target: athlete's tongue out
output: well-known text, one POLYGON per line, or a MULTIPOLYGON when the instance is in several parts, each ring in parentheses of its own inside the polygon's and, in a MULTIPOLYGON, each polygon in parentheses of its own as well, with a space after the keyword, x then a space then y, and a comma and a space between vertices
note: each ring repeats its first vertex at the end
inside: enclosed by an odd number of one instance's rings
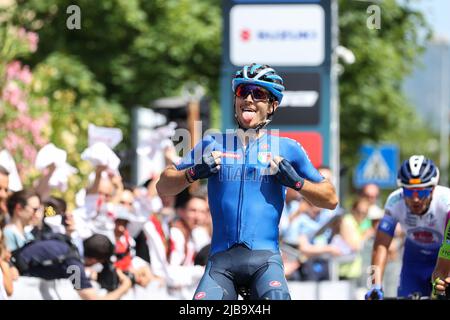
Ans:
POLYGON ((243 112, 243 118, 246 123, 250 123, 255 117, 256 116, 256 112, 248 110, 244 111, 243 112))

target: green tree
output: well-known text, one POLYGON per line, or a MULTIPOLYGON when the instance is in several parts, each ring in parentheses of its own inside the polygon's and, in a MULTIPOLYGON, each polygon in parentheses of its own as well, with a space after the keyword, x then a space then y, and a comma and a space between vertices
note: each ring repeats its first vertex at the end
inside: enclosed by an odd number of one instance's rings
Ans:
POLYGON ((48 98, 48 104, 51 116, 48 126, 51 141, 68 152, 68 162, 73 165, 80 171, 79 175, 72 176, 69 182, 71 188, 66 192, 67 199, 74 200, 75 192, 86 185, 86 178, 92 169, 89 164, 81 160, 80 154, 88 146, 87 135, 89 122, 99 126, 118 127, 126 131, 129 121, 128 115, 124 111, 120 104, 108 100, 104 97, 105 89, 103 85, 96 80, 94 74, 82 63, 75 57, 60 53, 53 53, 34 68, 35 80, 35 88, 41 96, 48 98))
POLYGON ((126 132, 129 121, 128 115, 119 103, 107 98, 105 86, 97 80, 95 75, 78 57, 62 51, 51 52, 40 59, 35 58, 39 37, 34 33, 22 28, 15 27, 14 20, 27 19, 33 23, 24 25, 40 30, 43 22, 35 18, 39 10, 49 10, 50 16, 54 11, 47 3, 35 2, 35 11, 14 5, 7 8, 0 8, 0 21, 8 22, 0 25, 0 38, 2 45, 0 49, 0 126, 5 129, 0 131, 0 144, 11 152, 17 163, 23 180, 28 185, 40 174, 33 168, 36 152, 44 145, 50 141, 67 151, 69 163, 77 167, 81 174, 72 177, 69 182, 70 187, 64 196, 73 204, 75 192, 86 185, 84 180, 91 169, 88 163, 81 161, 80 154, 87 146, 87 135, 89 122, 99 126, 118 127, 126 132), (35 61, 32 74, 27 65, 23 67, 18 58, 27 61, 35 61))
POLYGON ((194 81, 206 87, 214 97, 218 97, 218 83, 220 68, 221 36, 221 9, 219 0, 203 0, 199 1, 183 0, 105 0, 101 1, 81 0, 76 2, 81 11, 81 30, 69 30, 66 26, 66 21, 69 16, 66 12, 67 7, 74 3, 70 0, 43 1, 39 0, 17 0, 18 8, 15 19, 29 28, 37 31, 42 42, 37 53, 30 62, 34 65, 54 52, 66 53, 76 57, 92 71, 98 81, 104 85, 106 97, 111 98, 128 107, 137 104, 147 105, 153 99, 177 94, 185 81, 194 81))
POLYGON ((362 143, 394 142, 400 146, 402 158, 414 152, 433 152, 428 146, 428 141, 433 135, 423 122, 419 120, 411 105, 402 92, 402 82, 417 63, 417 59, 424 49, 424 44, 430 33, 429 28, 421 12, 411 9, 407 3, 400 4, 398 1, 392 0, 377 2, 381 9, 381 29, 370 29, 365 25, 370 14, 366 12, 367 7, 372 3, 341 0, 339 10, 340 44, 353 51, 356 58, 355 64, 345 66, 345 71, 340 77, 340 93, 341 111, 340 115, 341 133, 341 161, 346 167, 353 168, 358 160, 358 149, 362 143))

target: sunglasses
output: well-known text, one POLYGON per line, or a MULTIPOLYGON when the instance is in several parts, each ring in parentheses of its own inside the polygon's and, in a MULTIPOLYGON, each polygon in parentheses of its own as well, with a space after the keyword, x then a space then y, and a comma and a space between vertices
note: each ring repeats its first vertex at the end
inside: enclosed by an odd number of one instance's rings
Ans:
POLYGON ((241 98, 245 98, 250 94, 252 97, 254 101, 265 101, 270 100, 271 96, 270 92, 263 88, 259 86, 253 85, 241 85, 236 88, 235 94, 236 96, 241 98))
POLYGON ((433 189, 432 188, 414 189, 403 188, 403 193, 405 197, 410 198, 417 197, 421 199, 423 199, 429 197, 433 189))
POLYGON ((121 201, 118 202, 122 205, 129 206, 133 206, 133 202, 129 202, 121 200, 121 201))
POLYGON ((27 205, 27 206, 33 213, 34 214, 41 209, 41 207, 37 207, 37 208, 27 205))

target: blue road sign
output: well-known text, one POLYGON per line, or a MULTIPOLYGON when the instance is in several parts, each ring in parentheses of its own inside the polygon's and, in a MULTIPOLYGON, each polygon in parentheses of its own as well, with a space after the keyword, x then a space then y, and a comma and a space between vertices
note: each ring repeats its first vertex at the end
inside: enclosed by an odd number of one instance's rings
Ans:
POLYGON ((361 159, 354 172, 353 183, 355 187, 360 188, 366 184, 371 183, 377 184, 381 188, 392 188, 396 187, 396 183, 399 158, 399 148, 395 145, 383 145, 379 146, 363 145, 360 150, 361 159))

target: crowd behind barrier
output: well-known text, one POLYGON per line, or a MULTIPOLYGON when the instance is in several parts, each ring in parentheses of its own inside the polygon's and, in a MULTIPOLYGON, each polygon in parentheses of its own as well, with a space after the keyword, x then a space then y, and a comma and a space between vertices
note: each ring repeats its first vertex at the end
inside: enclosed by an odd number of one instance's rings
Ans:
MULTIPOLYGON (((212 222, 208 207, 206 187, 196 184, 177 196, 159 197, 156 188, 159 172, 153 171, 141 186, 131 185, 123 181, 118 170, 120 161, 109 146, 97 142, 83 153, 82 158, 91 163, 94 169, 90 176, 88 185, 77 193, 76 204, 68 204, 61 198, 52 196, 52 192, 66 186, 57 179, 67 180, 67 175, 78 174, 76 167, 68 171, 63 151, 52 145, 44 147, 38 155, 37 165, 43 173, 30 189, 12 191, 9 186, 9 170, 0 166, 0 263, 1 269, 0 298, 7 299, 191 299, 205 268, 212 234, 212 222), (74 266, 81 270, 75 276, 70 268, 74 266), (60 256, 50 256, 50 250, 59 252, 60 256), (65 243, 59 250, 54 241, 65 243), (48 246, 35 245, 47 240, 48 246), (20 260, 27 265, 25 269, 19 264, 20 260), (56 239, 54 234, 65 236, 56 239)), ((384 212, 379 206, 379 188, 374 185, 366 185, 349 210, 341 207, 331 210, 317 208, 291 189, 287 190, 285 207, 280 222, 280 240, 286 275, 293 299, 359 299, 366 284, 374 233, 384 212)), ((395 295, 399 262, 402 246, 402 233, 399 229, 391 249, 385 288, 388 295, 395 295)), ((179 160, 169 145, 164 152, 168 164, 179 160)), ((326 168, 320 168, 321 175, 331 180, 331 171, 326 168)))

